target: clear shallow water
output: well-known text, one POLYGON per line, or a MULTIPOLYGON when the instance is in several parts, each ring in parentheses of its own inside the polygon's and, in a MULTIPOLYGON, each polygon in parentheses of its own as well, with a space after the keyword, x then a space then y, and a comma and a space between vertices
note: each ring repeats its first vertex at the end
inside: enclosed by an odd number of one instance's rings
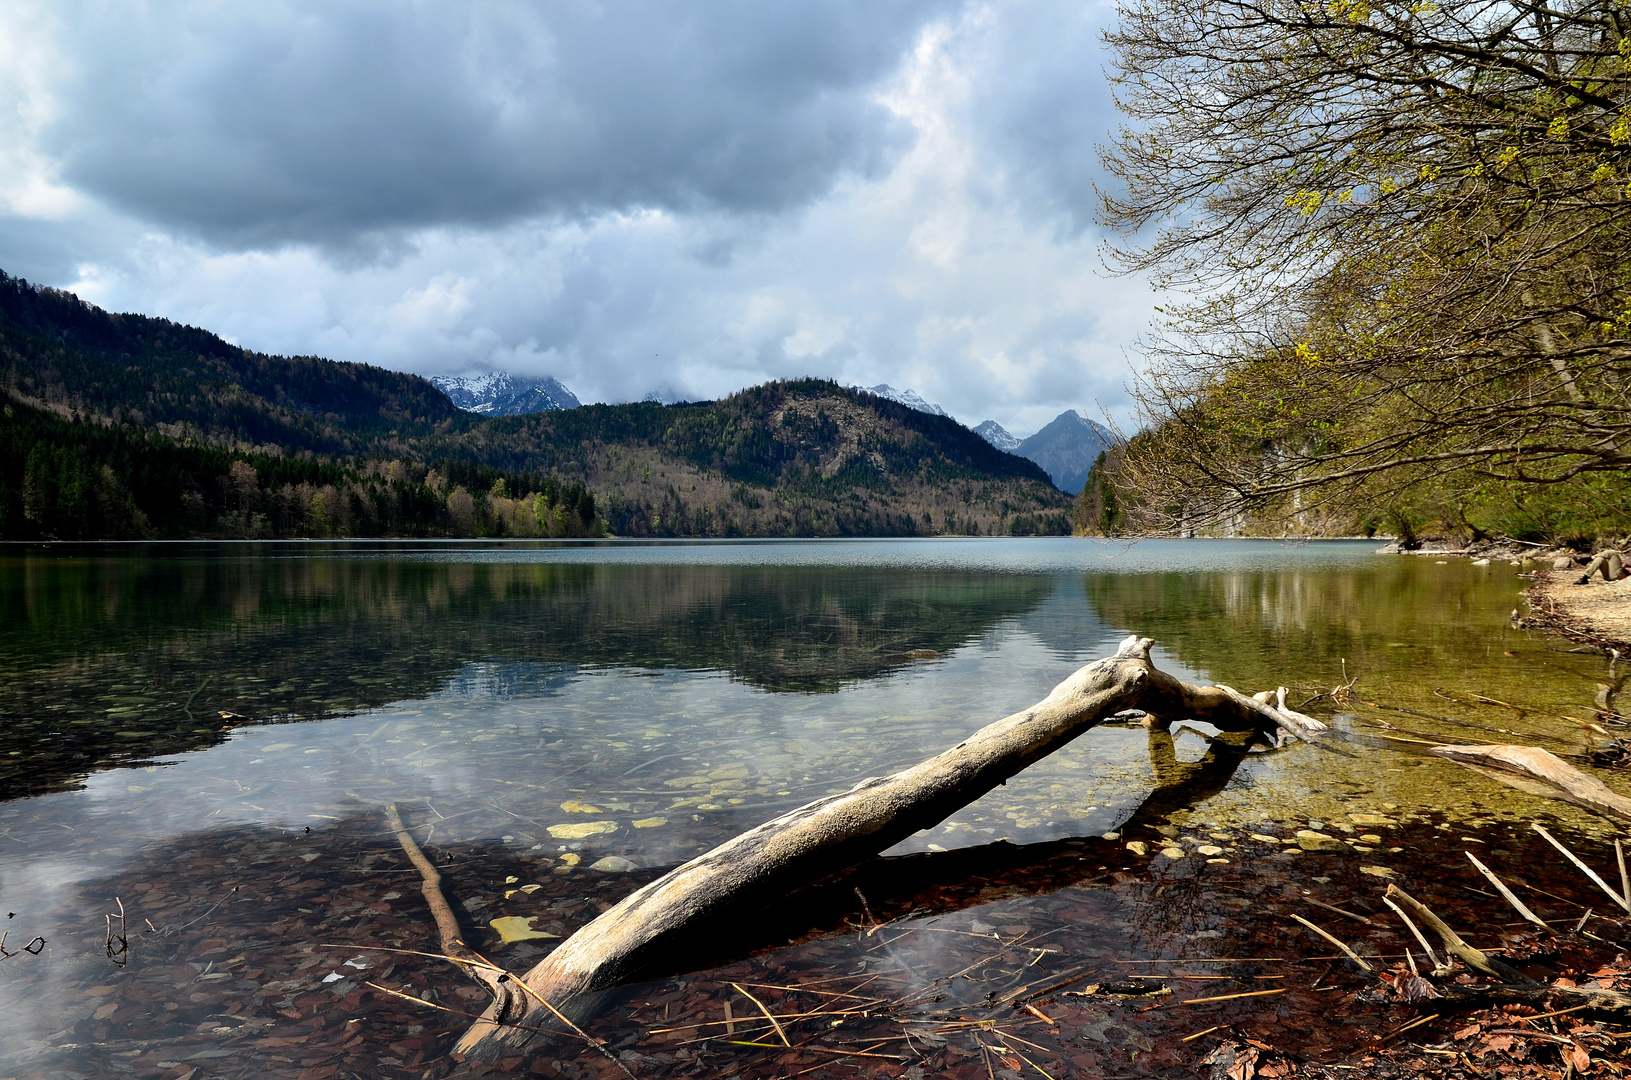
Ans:
MULTIPOLYGON (((934 754, 979 726, 1039 699, 1064 676, 1134 631, 1158 639, 1157 664, 1184 677, 1255 690, 1283 683, 1315 692, 1355 675, 1368 706, 1344 708, 1331 745, 1248 755, 1192 729, 1168 740, 1131 727, 1104 726, 891 854, 1034 850, 1120 830, 1285 831, 1370 813, 1467 831, 1540 816, 1600 836, 1603 824, 1419 753, 1401 738, 1535 742, 1561 753, 1581 750, 1602 661, 1506 625, 1520 583, 1509 568, 1374 556, 1374 544, 1207 541, 1116 545, 1042 539, 631 544, 197 545, 10 550, 0 561, 0 797, 0 890, 13 940, 44 936, 41 953, 0 960, 0 1011, 11 1018, 0 1071, 186 1068, 187 1056, 267 1029, 307 995, 356 987, 355 972, 309 949, 316 937, 352 944, 365 927, 396 919, 384 940, 425 949, 433 931, 402 871, 379 808, 397 801, 423 841, 459 866, 447 879, 483 945, 521 968, 548 949, 538 941, 502 946, 484 924, 499 915, 535 916, 534 930, 564 935, 639 882, 788 807, 934 754), (117 966, 103 948, 104 916, 119 897, 137 934, 117 966), (253 966, 253 943, 305 949, 298 975, 253 966), (119 988, 170 975, 174 1001, 119 988), (507 876, 540 879, 540 890, 505 896, 507 876), (366 886, 354 910, 336 898, 366 886)), ((382 1033, 341 1065, 371 1075, 411 1060, 382 1033)), ((327 1064, 271 1051, 242 1065, 242 1075, 298 1074, 327 1064)), ((462 1020, 421 1029, 420 1072, 462 1020)), ((415 977, 453 995, 457 976, 423 971, 415 977)), ((1363 858, 1402 863, 1411 856, 1378 843, 1363 858)))

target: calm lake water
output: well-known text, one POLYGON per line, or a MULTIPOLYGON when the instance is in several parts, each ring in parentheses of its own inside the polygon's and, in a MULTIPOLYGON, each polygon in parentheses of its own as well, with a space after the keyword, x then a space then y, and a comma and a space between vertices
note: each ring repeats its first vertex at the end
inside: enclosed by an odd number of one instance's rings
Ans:
MULTIPOLYGON (((502 944, 489 921, 516 915, 540 934, 564 935, 650 877, 781 811, 940 751, 981 725, 1024 707, 1131 632, 1156 638, 1163 670, 1248 691, 1290 685, 1296 702, 1352 678, 1362 705, 1308 705, 1338 729, 1328 744, 1264 752, 1197 726, 1167 739, 1131 725, 1104 726, 893 852, 870 872, 880 917, 923 933, 888 953, 914 974, 895 993, 951 975, 963 955, 934 937, 1033 941, 1050 907, 1090 886, 1057 876, 1060 857, 1138 889, 1158 879, 1296 863, 1268 841, 1313 828, 1343 843, 1306 873, 1357 890, 1361 865, 1405 876, 1428 864, 1419 836, 1474 836, 1515 851, 1528 821, 1546 821, 1585 843, 1611 835, 1605 822, 1422 754, 1418 740, 1529 742, 1563 754, 1584 751, 1603 659, 1508 625, 1522 585, 1513 568, 1374 555, 1375 543, 1232 541, 1109 543, 1031 539, 684 543, 65 546, 5 549, 0 556, 0 886, 8 956, 0 960, 0 1076, 430 1076, 482 998, 455 970, 367 945, 435 951, 434 927, 381 813, 393 801, 438 861, 478 948, 520 970, 548 952, 549 937, 502 944), (443 1004, 438 1012, 376 992, 371 982, 443 1004), (1147 834, 1152 854, 1134 858, 1125 841, 1147 834)), ((836 936, 874 917, 850 897, 844 910, 796 914, 711 945, 699 971, 867 969, 869 942, 836 936)), ((1202 903, 1186 925, 1129 931, 1061 924, 1039 951, 1046 971, 1074 956, 1203 956, 1222 948, 1202 903)), ((613 1041, 641 1077, 758 1068, 653 1036, 649 1015, 613 1041)), ((1147 1036, 1103 1024, 1090 1050, 1130 1063, 1147 1036)), ((554 1049, 561 1075, 602 1075, 608 1060, 554 1049)), ((667 983, 660 1016, 706 989, 696 980, 667 983)))

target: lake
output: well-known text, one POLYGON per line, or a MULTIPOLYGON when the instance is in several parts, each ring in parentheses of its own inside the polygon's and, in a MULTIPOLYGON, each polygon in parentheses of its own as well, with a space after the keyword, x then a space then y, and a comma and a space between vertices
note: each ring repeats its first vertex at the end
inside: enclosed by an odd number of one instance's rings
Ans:
MULTIPOLYGON (((1375 555, 1376 542, 1170 541, 1130 545, 1070 539, 883 541, 64 545, 0 550, 0 890, 7 954, 0 962, 0 1076, 433 1076, 485 995, 435 953, 435 928, 382 809, 393 802, 441 869, 473 947, 518 972, 548 953, 553 936, 503 942, 490 922, 511 917, 534 934, 564 936, 643 882, 778 812, 938 753, 978 727, 1025 707, 1131 632, 1157 639, 1156 665, 1181 677, 1253 691, 1283 685, 1336 730, 1327 741, 1276 748, 1189 724, 1170 734, 1108 723, 873 863, 698 945, 695 967, 630 989, 591 1026, 599 1050, 565 1039, 503 1068, 535 1075, 858 1075, 987 1075, 994 1040, 1043 1067, 1164 1075, 1194 1057, 1177 1037, 1223 1020, 1315 1032, 1329 947, 1273 913, 1307 895, 1377 913, 1387 879, 1479 919, 1510 921, 1459 853, 1472 845, 1568 913, 1594 903, 1591 892, 1539 857, 1528 824, 1539 820, 1600 858, 1609 823, 1422 753, 1430 741, 1531 743, 1564 755, 1587 749, 1604 658, 1510 625, 1522 585, 1513 566, 1375 555), (1073 1028, 1008 1007, 1008 998, 1057 976, 1149 970, 1180 998, 1281 984, 1275 996, 1148 1012, 1138 998, 1069 1000, 1073 1028), (829 1049, 784 1048, 747 992, 829 1049), (1296 843, 1299 830, 1331 836, 1325 851, 1296 843)), ((1393 940, 1348 921, 1341 933, 1393 940)))

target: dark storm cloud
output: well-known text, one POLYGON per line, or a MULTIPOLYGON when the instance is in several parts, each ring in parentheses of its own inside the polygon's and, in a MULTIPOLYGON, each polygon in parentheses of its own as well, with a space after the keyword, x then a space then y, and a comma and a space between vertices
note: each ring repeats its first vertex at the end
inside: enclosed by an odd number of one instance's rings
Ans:
POLYGON ((493 226, 530 215, 583 215, 642 208, 775 212, 816 199, 842 174, 879 175, 912 135, 873 100, 878 82, 895 70, 927 19, 950 8, 911 0, 806 0, 802 2, 405 4, 323 2, 99 7, 72 15, 73 73, 56 87, 58 114, 39 140, 67 183, 143 220, 238 248, 307 242, 344 247, 369 234, 447 224, 493 226))

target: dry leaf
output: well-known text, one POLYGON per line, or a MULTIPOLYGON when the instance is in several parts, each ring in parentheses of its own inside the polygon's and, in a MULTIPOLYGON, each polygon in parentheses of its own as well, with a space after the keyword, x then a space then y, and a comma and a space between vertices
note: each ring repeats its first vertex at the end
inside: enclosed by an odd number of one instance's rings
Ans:
POLYGON ((505 944, 532 939, 554 939, 560 936, 548 932, 532 930, 531 925, 539 916, 524 917, 516 916, 508 916, 490 920, 489 925, 498 933, 505 944))

